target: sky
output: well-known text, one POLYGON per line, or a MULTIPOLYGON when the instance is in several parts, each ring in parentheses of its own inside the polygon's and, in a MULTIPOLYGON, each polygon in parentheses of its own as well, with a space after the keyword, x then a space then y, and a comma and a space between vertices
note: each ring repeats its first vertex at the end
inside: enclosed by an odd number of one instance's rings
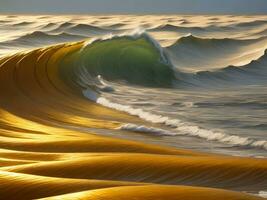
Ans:
POLYGON ((96 13, 105 14, 111 14, 115 13, 122 14, 150 14, 154 13, 171 14, 267 14, 267 0, 0 0, 0 13, 31 13, 36 14, 41 13, 64 14, 92 14, 96 13))

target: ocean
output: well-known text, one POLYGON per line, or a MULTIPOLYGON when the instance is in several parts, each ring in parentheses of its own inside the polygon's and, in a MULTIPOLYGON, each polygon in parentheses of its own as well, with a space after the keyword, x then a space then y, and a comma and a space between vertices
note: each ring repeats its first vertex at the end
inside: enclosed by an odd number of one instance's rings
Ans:
MULTIPOLYGON (((27 135, 11 136, 26 139, 49 141, 42 135, 55 131, 56 141, 64 137, 58 133, 64 133, 68 137, 73 135, 72 131, 82 132, 95 137, 104 137, 180 149, 217 155, 254 158, 264 161, 267 156, 267 16, 261 15, 249 16, 227 15, 97 15, 70 15, 66 16, 48 15, 0 15, 0 22, 0 80, 1 110, 1 129, 5 138, 9 131, 27 132, 27 135), (36 132, 42 132, 41 136, 27 136, 36 132), (5 65, 10 65, 8 69, 5 65)), ((267 171, 262 171, 247 181, 241 178, 239 187, 226 182, 218 183, 215 187, 255 193, 263 192, 267 180, 255 179, 260 174, 265 177, 267 171), (258 181, 259 187, 252 187, 254 179, 258 181)), ((3 139, 1 148, 7 148, 37 152, 33 145, 17 147, 11 145, 9 139, 3 139)), ((148 179, 149 182, 176 184, 175 180, 166 178, 158 181, 148 179)), ((204 183, 197 181, 197 186, 212 186, 218 180, 214 178, 214 182, 204 183)), ((119 180, 140 182, 138 178, 129 179, 128 175, 119 180)), ((80 152, 80 144, 76 147, 70 146, 72 152, 80 152)), ((194 180, 187 182, 186 178, 180 182, 195 186, 194 180)), ((37 170, 37 176, 47 174, 37 170)), ((69 150, 50 150, 63 153, 69 150)), ((118 151, 110 146, 109 152, 118 151)), ((133 146, 131 151, 138 151, 133 146)), ((93 177, 99 179, 100 175, 93 177)), ((50 152, 48 146, 46 152, 50 152)), ((78 175, 73 177, 82 178, 78 175)))

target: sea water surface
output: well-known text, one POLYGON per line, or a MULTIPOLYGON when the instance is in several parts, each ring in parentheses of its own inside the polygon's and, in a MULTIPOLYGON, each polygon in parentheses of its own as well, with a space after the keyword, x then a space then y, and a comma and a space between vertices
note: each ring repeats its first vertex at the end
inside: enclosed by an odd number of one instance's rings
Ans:
MULTIPOLYGON (((62 74, 74 72, 70 79, 83 88, 85 97, 107 107, 126 112, 139 117, 148 122, 144 124, 126 124, 119 128, 125 131, 95 130, 96 133, 146 142, 202 151, 242 156, 267 157, 267 27, 267 16, 193 16, 185 15, 131 16, 16 16, 9 16, 0 16, 0 56, 44 46, 73 41, 87 40, 87 43, 77 56, 75 66, 71 66, 69 71, 62 74)), ((77 129, 82 127, 73 127, 77 129)))

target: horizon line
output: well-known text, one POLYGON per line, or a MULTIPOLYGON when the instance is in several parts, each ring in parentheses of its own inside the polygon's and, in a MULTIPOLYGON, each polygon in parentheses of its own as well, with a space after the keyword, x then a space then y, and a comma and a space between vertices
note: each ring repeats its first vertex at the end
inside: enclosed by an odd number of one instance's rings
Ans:
POLYGON ((189 15, 187 16, 195 15, 219 15, 237 15, 241 16, 258 15, 267 15, 267 11, 266 13, 242 13, 234 13, 230 12, 220 13, 203 12, 195 13, 185 12, 185 13, 161 12, 144 12, 146 13, 138 12, 109 12, 105 13, 99 12, 87 12, 89 13, 84 12, 80 13, 76 12, 70 13, 72 12, 58 12, 60 13, 52 12, 38 12, 40 13, 34 12, 1 12, 0 10, 0 15, 189 15))

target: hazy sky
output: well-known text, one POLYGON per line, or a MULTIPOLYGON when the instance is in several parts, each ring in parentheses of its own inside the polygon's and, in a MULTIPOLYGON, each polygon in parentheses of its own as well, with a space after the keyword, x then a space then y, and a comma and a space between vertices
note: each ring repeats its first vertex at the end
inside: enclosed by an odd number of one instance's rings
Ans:
POLYGON ((178 13, 186 13, 193 14, 202 13, 211 14, 215 13, 222 14, 267 14, 267 0, 0 0, 0 13, 78 13, 88 13, 86 14, 95 13, 178 13))

